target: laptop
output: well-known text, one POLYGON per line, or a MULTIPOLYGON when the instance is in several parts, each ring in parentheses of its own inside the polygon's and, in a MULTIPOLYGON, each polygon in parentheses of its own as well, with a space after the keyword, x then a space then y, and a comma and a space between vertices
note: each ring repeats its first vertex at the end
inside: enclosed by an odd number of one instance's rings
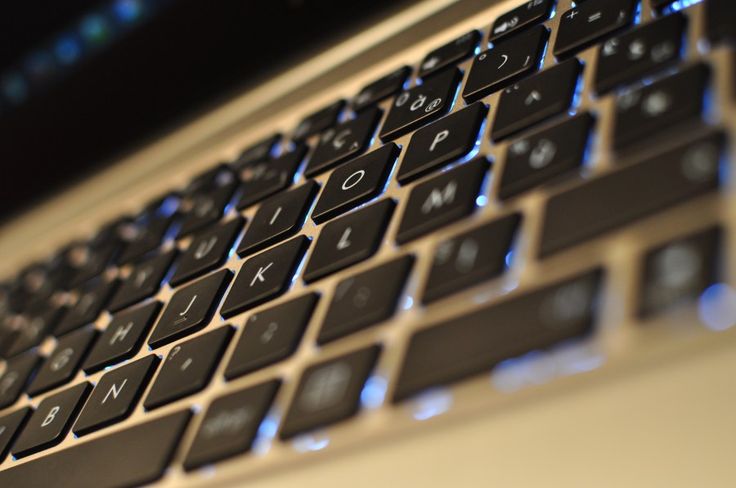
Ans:
POLYGON ((736 131, 736 4, 727 0, 439 0, 384 2, 231 2, 73 1, 45 11, 17 5, 11 46, 3 51, 0 102, 3 222, 0 233, 0 487, 235 486, 273 487, 480 486, 734 486, 733 440, 736 436, 736 299, 732 235, 736 202, 731 179, 736 131))

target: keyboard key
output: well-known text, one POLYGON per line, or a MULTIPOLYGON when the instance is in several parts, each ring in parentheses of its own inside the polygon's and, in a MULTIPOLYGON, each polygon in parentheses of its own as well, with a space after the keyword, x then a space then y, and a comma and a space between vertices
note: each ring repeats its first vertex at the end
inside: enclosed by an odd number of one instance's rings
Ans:
POLYGON ((173 223, 178 216, 178 212, 181 202, 178 195, 171 194, 152 203, 136 218, 135 222, 125 224, 121 232, 125 235, 126 243, 118 259, 118 264, 125 264, 130 263, 157 249, 162 243, 173 223))
POLYGON ((113 313, 130 306, 156 294, 159 290, 163 281, 166 276, 177 253, 176 248, 157 254, 137 264, 128 276, 122 283, 110 302, 108 309, 113 313))
POLYGON ((45 310, 40 310, 37 315, 30 317, 19 317, 21 324, 17 335, 5 352, 8 357, 12 357, 31 348, 39 345, 46 338, 56 325, 59 319, 65 313, 66 307, 57 307, 53 306, 47 306, 45 310))
POLYGON ((223 165, 215 170, 209 172, 199 178, 186 193, 182 206, 183 217, 178 233, 178 237, 186 236, 220 220, 238 185, 236 178, 230 169, 223 165))
POLYGON ((416 128, 449 112, 454 99, 457 86, 461 79, 461 72, 456 68, 450 68, 436 75, 422 84, 403 92, 397 96, 383 125, 380 134, 381 139, 386 142, 396 138, 416 128))
POLYGON ((237 205, 238 210, 244 209, 258 202, 287 188, 292 184, 296 173, 307 152, 308 146, 298 143, 294 149, 273 159, 239 167, 238 174, 242 182, 241 195, 237 205))
POLYGON ((6 366, 3 374, 0 378, 0 409, 3 409, 15 403, 25 388, 40 362, 39 356, 33 351, 30 351, 15 357, 6 362, 6 366))
POLYGON ((294 141, 301 141, 311 136, 321 132, 336 124, 341 113, 346 104, 345 100, 338 100, 332 104, 318 111, 311 114, 300 122, 293 134, 294 141))
POLYGON ((436 49, 428 54, 421 63, 419 69, 419 76, 423 78, 429 75, 472 56, 481 38, 481 33, 476 30, 472 30, 464 35, 436 49))
POLYGON ((62 385, 68 382, 74 377, 97 335, 97 331, 91 327, 87 327, 69 333, 59 338, 53 353, 49 356, 28 388, 28 394, 34 396, 62 385))
POLYGON ((211 403, 206 412, 191 446, 184 461, 184 469, 191 470, 244 453, 250 449, 258 431, 259 426, 271 405, 280 385, 279 381, 274 380, 217 398, 211 403))
POLYGON ((496 44, 492 49, 483 52, 475 57, 463 93, 464 99, 469 102, 477 100, 502 88, 517 79, 536 70, 540 63, 549 35, 548 30, 543 26, 538 26, 529 31, 496 44))
POLYGON ((2 463, 10 450, 11 446, 23 428, 32 412, 31 408, 27 407, 21 409, 0 417, 0 463, 2 463))
POLYGON ((401 221, 396 239, 400 245, 422 236, 471 214, 476 207, 476 200, 489 166, 488 161, 484 158, 477 158, 418 185, 412 189, 401 221))
POLYGON ((622 85, 629 84, 672 64, 680 59, 683 37, 686 23, 684 17, 680 14, 673 14, 647 24, 618 37, 606 41, 598 50, 598 63, 595 78, 595 88, 597 93, 602 94, 622 85))
POLYGON ((304 273, 304 282, 312 282, 371 257, 378 249, 383 239, 384 234, 393 213, 395 205, 394 200, 384 199, 379 202, 358 210, 326 224, 321 230, 304 273))
POLYGON ((672 4, 676 0, 650 0, 653 9, 660 11, 672 4))
POLYGON ((230 361, 227 366, 225 373, 226 379, 231 380, 284 359, 293 354, 296 350, 309 321, 318 300, 318 294, 310 293, 300 297, 254 314, 249 317, 245 324, 230 361))
POLYGON ((162 306, 161 302, 155 301, 147 304, 118 313, 113 317, 92 349, 83 366, 84 371, 90 374, 114 363, 133 357, 140 349, 162 306))
POLYGON ((252 257, 245 262, 238 273, 237 277, 221 309, 222 316, 227 317, 237 314, 256 306, 280 295, 287 291, 299 264, 309 244, 309 239, 304 236, 299 236, 293 239, 252 257))
POLYGON ((91 282, 84 288, 78 291, 78 297, 76 302, 65 315, 54 331, 54 335, 59 336, 87 324, 94 322, 98 317, 106 305, 119 284, 118 280, 109 281, 99 280, 100 281, 91 282))
POLYGON ((278 145, 282 138, 282 134, 276 133, 248 147, 242 151, 234 163, 235 168, 242 168, 246 166, 255 165, 265 161, 270 158, 276 146, 278 145))
POLYGON ((154 482, 162 476, 176 449, 189 419, 191 413, 187 410, 162 417, 86 442, 76 443, 71 447, 10 468, 0 472, 0 486, 11 486, 17 488, 31 488, 48 485, 51 479, 55 488, 100 487, 100 480, 114 480, 117 486, 139 486, 154 482))
POLYGON ((388 319, 394 314, 414 261, 412 256, 406 255, 344 279, 338 283, 318 336, 317 342, 321 345, 353 333, 388 319))
POLYGON ((321 194, 312 214, 312 219, 317 223, 321 223, 380 194, 383 190, 390 172, 401 149, 393 143, 388 143, 380 148, 365 155, 355 159, 335 169, 331 174, 321 194))
POLYGON ((178 286, 183 283, 189 281, 215 269, 222 265, 227 259, 236 239, 243 227, 245 221, 241 217, 237 217, 227 222, 218 224, 198 234, 193 240, 179 262, 176 270, 170 281, 171 286, 178 286))
POLYGON ((649 141, 655 133, 689 122, 696 122, 700 120, 703 109, 704 92, 709 78, 709 72, 706 65, 696 64, 680 72, 639 89, 622 94, 617 98, 613 138, 614 149, 620 150, 636 142, 649 141))
POLYGON ((546 205, 539 256, 545 257, 669 207, 715 190, 719 185, 719 166, 723 142, 722 136, 717 133, 711 133, 695 139, 657 156, 587 182, 550 198, 546 205))
POLYGON ((515 133, 523 130, 552 116, 565 112, 571 105, 575 92, 578 78, 582 68, 580 62, 576 59, 571 59, 547 69, 508 88, 503 91, 499 100, 497 111, 491 134, 493 141, 499 141, 515 133))
POLYGON ((498 17, 491 28, 491 32, 489 38, 489 42, 497 42, 504 37, 522 30, 532 25, 543 21, 549 18, 553 4, 553 0, 529 0, 528 2, 498 17))
POLYGON ((329 129, 322 133, 308 164, 305 170, 305 176, 310 177, 322 172, 361 153, 369 146, 382 113, 377 107, 358 114, 354 119, 343 122, 329 129))
POLYGON ((412 68, 408 66, 404 66, 396 70, 364 87, 358 94, 353 101, 352 105, 355 112, 360 111, 377 103, 401 91, 412 72, 412 68))
POLYGON ((91 388, 89 382, 84 382, 45 398, 33 414, 12 449, 12 454, 17 458, 24 457, 57 444, 63 440, 89 392, 91 388))
POLYGON ((554 54, 558 57, 567 56, 588 46, 604 36, 615 32, 632 24, 636 13, 637 0, 590 0, 569 10, 562 15, 555 44, 554 54))
POLYGON ((708 0, 705 6, 705 27, 709 40, 713 43, 717 43, 729 40, 731 41, 736 40, 736 4, 731 0, 708 0))
POLYGON ((319 188, 317 183, 311 180, 301 186, 274 196, 262 203, 246 231, 245 235, 240 244, 237 251, 241 257, 255 252, 298 232, 301 228, 319 188))
POLYGON ((410 339, 393 396, 393 402, 402 401, 428 388, 456 381, 475 374, 490 370, 501 362, 540 349, 545 349, 566 341, 587 336, 592 330, 594 323, 595 305, 599 290, 602 274, 599 269, 555 284, 484 307, 478 310, 418 331, 410 339))
POLYGON ((376 362, 380 350, 380 346, 373 346, 311 366, 304 371, 291 404, 285 418, 279 435, 281 439, 288 439, 304 432, 349 418, 356 414, 358 410, 361 391, 376 362))
POLYGON ((530 189, 573 172, 582 165, 588 143, 590 133, 596 120, 588 113, 583 113, 518 140, 510 145, 506 152, 506 161, 502 169, 498 191, 498 198, 505 201, 530 189))
POLYGON ((501 218, 441 242, 435 249, 433 261, 422 296, 423 303, 427 304, 498 276, 504 271, 507 257, 512 241, 521 220, 521 215, 516 213, 501 218))
POLYGON ((467 155, 476 145, 480 129, 488 110, 487 106, 481 103, 475 103, 466 108, 446 116, 412 134, 410 142, 397 176, 399 183, 404 184, 441 166, 467 155))
POLYGON ((233 329, 228 324, 212 331, 177 345, 172 348, 165 360, 144 403, 144 407, 148 410, 153 409, 203 390, 209 382, 231 338, 233 329))
POLYGON ((232 272, 227 269, 222 269, 176 291, 170 300, 148 341, 151 348, 156 348, 179 338, 190 334, 206 326, 212 317, 232 277, 232 272))

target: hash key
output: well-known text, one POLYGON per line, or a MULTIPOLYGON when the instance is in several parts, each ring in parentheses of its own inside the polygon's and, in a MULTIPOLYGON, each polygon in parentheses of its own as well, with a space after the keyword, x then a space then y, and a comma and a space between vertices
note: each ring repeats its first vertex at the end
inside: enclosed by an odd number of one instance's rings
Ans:
POLYGON ((599 38, 623 28, 633 23, 638 0, 589 0, 584 3, 580 2, 573 8, 562 14, 555 44, 554 54, 558 57, 566 56, 582 49, 593 43, 599 38))

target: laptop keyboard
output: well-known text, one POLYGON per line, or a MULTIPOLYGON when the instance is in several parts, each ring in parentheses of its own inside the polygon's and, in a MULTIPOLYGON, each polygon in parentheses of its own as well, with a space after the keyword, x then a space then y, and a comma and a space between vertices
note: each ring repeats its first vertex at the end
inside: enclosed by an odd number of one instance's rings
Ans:
MULTIPOLYGON (((186 185, 142 206, 140 214, 121 216, 87 240, 79 239, 0 286, 0 486, 38 486, 51 477, 61 486, 126 486, 155 482, 173 468, 188 472, 233 459, 246 461, 261 439, 283 444, 348 423, 367 409, 397 409, 432 391, 471 378, 528 353, 596 340, 609 269, 598 264, 517 288, 516 277, 524 266, 542 266, 588 242, 604 240, 644 218, 681 210, 720 191, 729 130, 711 110, 715 83, 736 77, 713 52, 728 50, 736 38, 736 7, 727 0, 707 0, 680 11, 678 2, 651 0, 529 0, 428 52, 415 66, 401 66, 368 84, 350 100, 342 99, 303 117, 298 125, 244 148, 236 159, 208 169, 186 185), (419 323, 403 331, 404 341, 390 339, 393 320, 423 310, 419 323), (191 402, 198 393, 216 387, 225 392, 205 404, 191 402), (476 305, 471 309, 450 307, 469 297, 476 305), (387 372, 382 357, 393 356, 396 367, 387 372), (529 218, 528 209, 535 201, 542 215, 529 218), (290 363, 298 355, 309 360, 290 363)), ((723 228, 705 219, 701 228, 639 252, 634 321, 656 319, 684 302, 691 303, 719 279, 723 228)))

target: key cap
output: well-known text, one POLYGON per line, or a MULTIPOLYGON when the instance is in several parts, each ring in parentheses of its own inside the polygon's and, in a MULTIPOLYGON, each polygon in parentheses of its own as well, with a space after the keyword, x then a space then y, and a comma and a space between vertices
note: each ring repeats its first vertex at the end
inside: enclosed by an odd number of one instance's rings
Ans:
POLYGON ((226 261, 237 237, 244 226, 244 219, 238 216, 230 221, 218 224, 198 234, 191 243, 179 262, 170 282, 171 286, 178 286, 184 283, 216 269, 226 261))
POLYGON ((34 396, 57 387, 70 381, 76 374, 81 364, 94 341, 97 336, 97 331, 91 327, 87 327, 69 333, 59 338, 53 353, 49 356, 28 388, 28 395, 34 396))
POLYGON ((305 170, 305 177, 312 177, 363 152, 369 146, 382 112, 375 107, 356 116, 356 118, 339 124, 322 133, 308 164, 305 170))
POLYGON ((401 294, 414 261, 413 256, 405 255, 340 281, 337 285, 319 333, 317 342, 322 345, 371 326, 388 319, 394 314, 401 294))
POLYGON ((45 398, 33 414, 12 449, 12 454, 17 458, 24 457, 60 443, 65 437, 91 388, 89 382, 84 382, 45 398))
POLYGON ((521 214, 514 213, 453 237, 442 242, 435 248, 433 262, 422 295, 422 303, 427 304, 435 301, 498 276, 505 270, 506 258, 511 246, 512 240, 521 222, 521 214))
POLYGON ((235 168, 242 168, 246 166, 254 165, 268 160, 283 137, 279 132, 263 139, 256 143, 248 147, 241 152, 234 164, 235 168))
POLYGON ((595 89, 598 94, 604 94, 613 89, 622 85, 629 84, 666 67, 679 60, 682 48, 682 41, 686 24, 684 16, 680 14, 673 14, 647 24, 620 36, 608 40, 598 48, 598 62, 595 78, 595 89))
POLYGON ((553 4, 553 0, 531 0, 526 3, 498 17, 492 26, 489 38, 489 42, 495 43, 507 36, 527 28, 532 25, 539 23, 549 18, 553 4))
POLYGON ((411 131, 420 126, 449 112, 454 99, 457 86, 461 79, 461 72, 456 68, 448 68, 420 85, 403 92, 397 96, 383 125, 380 134, 381 141, 387 142, 411 131))
POLYGON ((307 146, 303 144, 297 144, 294 149, 273 159, 238 167, 238 174, 242 182, 241 195, 236 207, 241 210, 246 208, 289 187, 293 182, 296 173, 307 152, 307 146))
POLYGON ((155 255, 147 259, 136 265, 129 275, 122 283, 113 297, 108 308, 109 311, 114 313, 152 296, 158 292, 164 279, 167 275, 177 253, 176 248, 171 250, 155 255))
POLYGON ((589 113, 583 113, 518 140, 510 145, 506 152, 506 161, 501 171, 498 195, 499 200, 507 200, 535 187, 558 179, 562 176, 572 173, 582 165, 589 139, 590 132, 596 122, 589 113))
POLYGON ((3 409, 15 403, 25 388, 40 362, 39 356, 33 351, 29 351, 13 358, 6 362, 6 366, 3 374, 0 378, 0 409, 3 409))
POLYGON ((475 103, 466 108, 446 116, 424 127, 413 134, 397 176, 399 184, 405 184, 448 163, 458 159, 466 155, 475 148, 482 123, 488 111, 487 106, 481 103, 475 103))
POLYGON ((666 7, 667 7, 672 4, 676 0, 650 0, 651 5, 654 10, 661 11, 666 7))
POLYGON ((472 56, 481 38, 480 32, 476 30, 472 30, 464 35, 428 53, 420 65, 419 70, 419 76, 424 78, 445 68, 472 56))
POLYGON ((689 122, 696 122, 700 120, 703 109, 703 98, 709 75, 707 66, 700 64, 696 64, 676 74, 636 90, 620 95, 617 99, 613 135, 613 145, 615 150, 619 151, 637 142, 650 141, 652 134, 689 122))
POLYGON ((40 344, 46 338, 56 325, 60 317, 64 314, 66 307, 47 306, 45 310, 40 310, 37 315, 30 317, 24 317, 20 318, 22 324, 15 339, 5 353, 8 357, 12 357, 40 344))
POLYGON ((295 272, 309 244, 309 239, 304 236, 299 236, 278 246, 251 257, 242 266, 220 312, 223 317, 229 317, 261 304, 286 292, 290 286, 295 272))
POLYGON ((251 315, 247 320, 225 372, 225 379, 231 380, 289 357, 295 352, 310 319, 319 297, 316 293, 310 293, 251 315))
POLYGON ((303 373, 291 404, 279 433, 280 439, 288 439, 304 432, 349 418, 358 413, 360 394, 367 379, 375 364, 380 351, 380 346, 372 346, 343 356, 310 366, 303 373))
POLYGON ((671 206, 683 203, 688 200, 715 190, 719 185, 719 165, 723 143, 722 136, 717 133, 709 133, 656 156, 585 183, 550 198, 546 205, 542 234, 538 255, 546 257, 671 206))
POLYGON ((129 417, 139 400, 159 361, 155 355, 150 355, 131 363, 126 364, 106 373, 99 381, 92 392, 73 428, 73 433, 79 437, 111 425, 129 417))
POLYGON ((144 305, 126 310, 115 315, 105 329, 99 339, 95 344, 83 365, 83 370, 89 374, 122 360, 131 358, 139 351, 162 306, 161 302, 155 301, 144 305))
POLYGON ((179 238, 200 230, 220 220, 238 185, 235 176, 229 168, 222 166, 218 170, 205 176, 206 181, 199 183, 195 183, 196 188, 190 189, 183 203, 183 217, 178 234, 179 238))
POLYGON ((422 236, 471 214, 476 207, 476 199, 489 166, 488 161, 484 158, 477 158, 418 185, 413 188, 409 196, 399 228, 396 239, 399 244, 403 244, 422 236))
POLYGON ((212 317, 226 289, 232 278, 232 272, 227 269, 222 269, 178 290, 171 298, 148 341, 149 346, 154 349, 179 338, 190 334, 206 326, 212 317))
POLYGON ((633 23, 636 11, 637 0, 593 0, 582 3, 564 13, 561 18, 554 49, 555 56, 561 57, 570 55, 585 48, 602 37, 629 26, 633 23))
POLYGON ((708 0, 705 6, 705 27, 709 40, 713 43, 719 43, 728 40, 733 41, 736 37, 736 4, 729 0, 708 0))
POLYGON ((126 225, 123 231, 127 241, 118 259, 118 264, 126 264, 137 260, 160 246, 178 215, 178 211, 181 203, 179 195, 171 194, 150 204, 136 219, 134 223, 126 225))
POLYGON ((28 406, 0 417, 0 463, 2 463, 10 450, 10 447, 22 430, 32 411, 28 406))
POLYGON ((361 157, 355 159, 335 169, 331 174, 321 194, 312 214, 312 219, 317 223, 322 223, 380 194, 386 185, 386 181, 400 151, 399 147, 393 143, 389 143, 361 157))
POLYGON ((162 476, 172 457, 190 417, 188 410, 161 417, 87 442, 76 443, 71 447, 0 471, 0 485, 18 488, 29 488, 45 486, 52 480, 55 488, 91 488, 100 486, 100 480, 114 480, 118 486, 139 486, 154 482, 162 476))
POLYGON ((550 117, 566 111, 571 105, 575 92, 578 78, 582 68, 579 61, 571 59, 547 69, 508 88, 503 91, 499 100, 497 112, 491 134, 492 140, 496 142, 525 129, 550 117))
POLYGON ((232 326, 226 325, 212 331, 182 343, 172 348, 162 366, 144 403, 144 406, 148 411, 203 390, 209 382, 223 354, 232 335, 232 326))
POLYGON ((355 98, 352 103, 353 109, 357 112, 374 105, 379 102, 387 98, 396 94, 402 90, 408 78, 412 72, 412 68, 408 66, 404 66, 396 70, 364 87, 355 98))
POLYGON ((501 362, 536 350, 545 349, 566 341, 585 337, 592 331, 595 319, 595 305, 603 272, 596 270, 491 305, 415 332, 410 339, 392 398, 392 402, 400 402, 428 388, 450 383, 491 369, 501 362))
POLYGON ((283 193, 274 196, 262 203, 246 231, 245 235, 240 244, 237 251, 238 255, 242 257, 255 252, 298 232, 301 228, 319 188, 318 184, 311 179, 305 184, 283 193))
POLYGON ((379 202, 358 210, 326 224, 322 229, 317 240, 305 270, 303 279, 307 283, 315 281, 371 257, 378 250, 391 217, 395 206, 394 200, 384 199, 379 202))
POLYGON ((118 280, 109 281, 99 280, 100 281, 91 282, 84 288, 78 291, 78 298, 76 302, 69 310, 54 330, 54 335, 59 336, 85 325, 94 322, 100 314, 117 288, 119 283, 118 280))
POLYGON ((539 66, 549 35, 548 30, 543 26, 538 26, 529 31, 497 44, 491 49, 483 52, 475 57, 462 95, 466 101, 472 102, 501 89, 515 80, 536 70, 539 66))
POLYGON ((293 134, 293 139, 298 142, 323 131, 336 124, 341 113, 346 104, 345 100, 338 100, 332 104, 318 111, 311 114, 300 122, 293 134))
POLYGON ((280 381, 274 380, 219 397, 212 402, 206 412, 198 431, 183 463, 185 470, 191 470, 247 452, 251 447, 262 421, 271 405, 280 385, 280 381))

